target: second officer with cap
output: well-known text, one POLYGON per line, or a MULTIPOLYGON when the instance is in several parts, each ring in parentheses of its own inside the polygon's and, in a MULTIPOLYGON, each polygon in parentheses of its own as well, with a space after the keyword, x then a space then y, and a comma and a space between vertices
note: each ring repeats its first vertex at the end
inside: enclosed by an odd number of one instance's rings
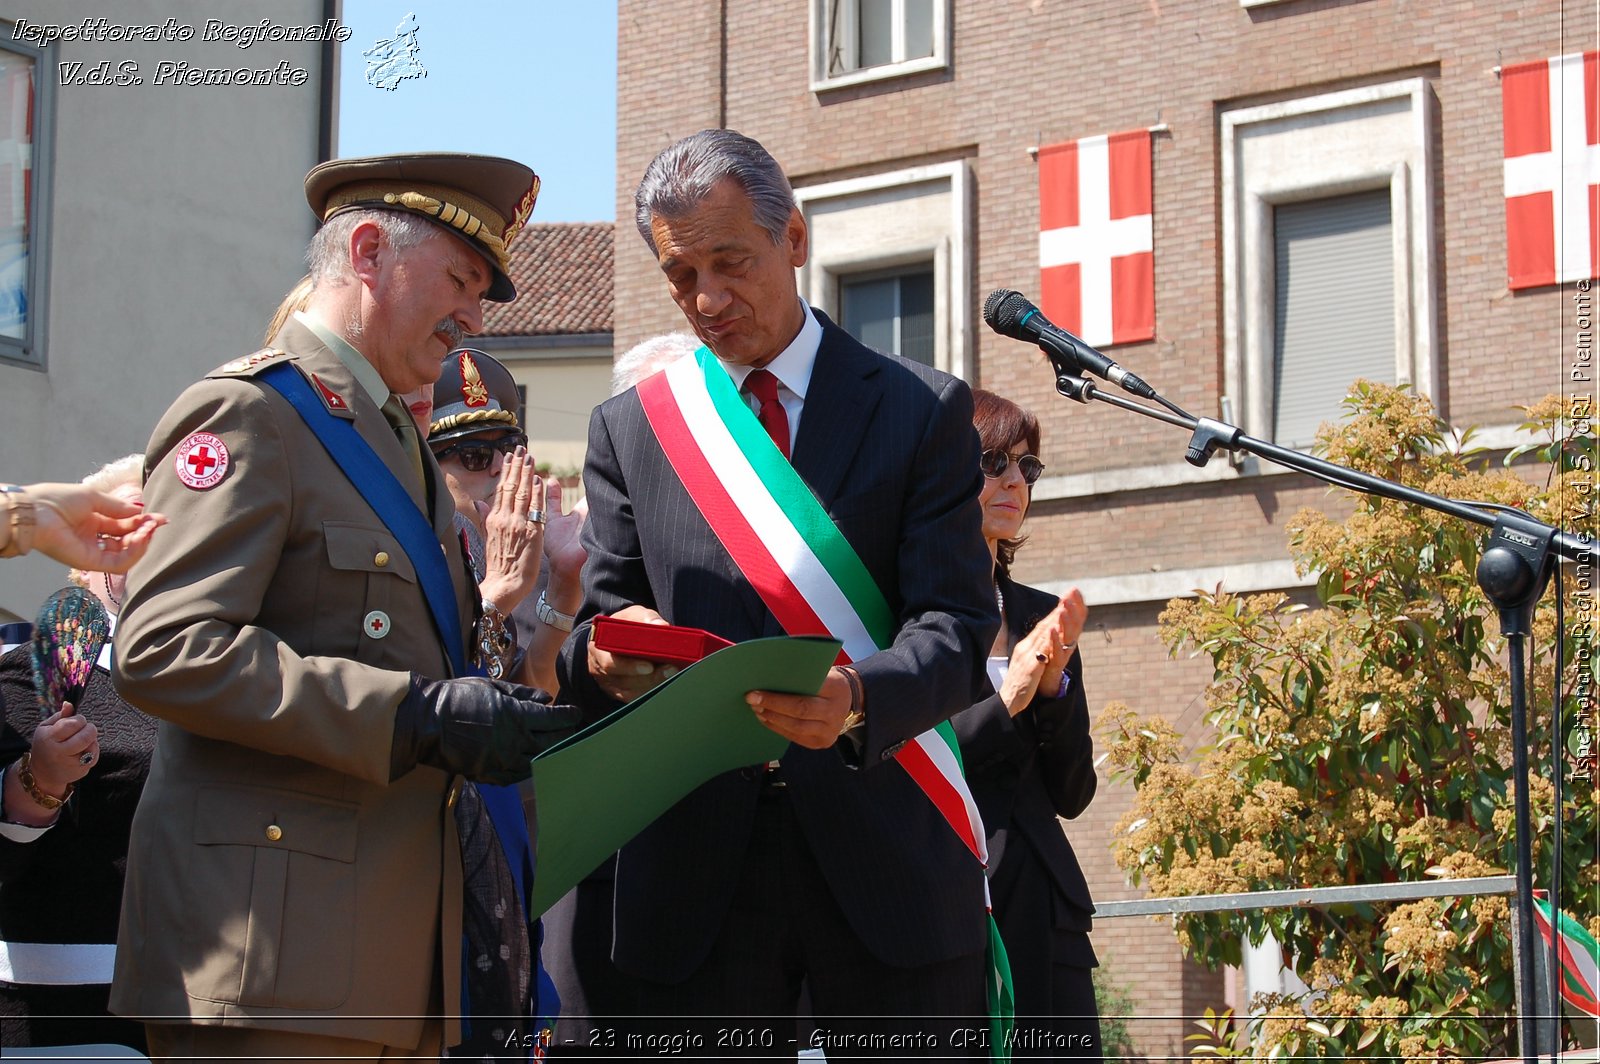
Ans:
POLYGON ((518 417, 520 398, 515 380, 504 365, 483 351, 461 347, 447 357, 434 393, 428 443, 441 468, 458 512, 467 518, 481 537, 485 519, 492 505, 506 458, 528 443, 518 417))

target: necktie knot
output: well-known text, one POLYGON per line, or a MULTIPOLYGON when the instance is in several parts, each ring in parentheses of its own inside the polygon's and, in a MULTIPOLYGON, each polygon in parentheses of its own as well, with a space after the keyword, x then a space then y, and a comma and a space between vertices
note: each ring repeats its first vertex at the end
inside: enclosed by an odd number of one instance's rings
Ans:
POLYGON ((746 376, 745 389, 759 401, 758 418, 784 457, 790 458, 790 428, 787 413, 778 398, 778 380, 771 372, 764 369, 755 369, 746 376))
POLYGON ((771 372, 764 369, 756 369, 746 376, 746 386, 749 392, 764 406, 769 403, 778 401, 778 380, 771 372))
POLYGON ((398 396, 391 395, 380 409, 386 420, 397 434, 403 437, 405 433, 405 426, 409 419, 409 414, 398 396))

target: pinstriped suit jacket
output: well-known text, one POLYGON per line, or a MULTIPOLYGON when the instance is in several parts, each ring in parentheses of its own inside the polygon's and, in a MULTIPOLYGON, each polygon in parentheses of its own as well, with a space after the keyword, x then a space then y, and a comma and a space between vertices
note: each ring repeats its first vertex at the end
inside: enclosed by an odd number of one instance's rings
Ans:
MULTIPOLYGON (((793 463, 865 563, 900 622, 892 647, 857 663, 866 691, 866 738, 860 770, 848 766, 838 751, 790 747, 782 762, 794 811, 840 906, 865 946, 887 963, 916 966, 977 952, 985 946, 982 876, 976 861, 892 757, 903 743, 987 694, 984 659, 998 625, 977 499, 980 485, 970 391, 963 382, 928 368, 874 353, 818 313, 824 332, 799 425, 793 463)), ((566 692, 597 715, 616 707, 590 679, 585 665, 590 620, 634 603, 652 607, 670 622, 703 628, 735 641, 782 634, 782 629, 734 565, 672 471, 643 413, 636 391, 603 403, 591 420, 585 481, 591 514, 586 530, 585 604, 559 663, 566 692)), ((754 820, 759 781, 736 771, 717 778, 692 793, 621 851, 617 864, 614 961, 625 973, 666 982, 684 979, 704 960, 725 916, 754 820)))

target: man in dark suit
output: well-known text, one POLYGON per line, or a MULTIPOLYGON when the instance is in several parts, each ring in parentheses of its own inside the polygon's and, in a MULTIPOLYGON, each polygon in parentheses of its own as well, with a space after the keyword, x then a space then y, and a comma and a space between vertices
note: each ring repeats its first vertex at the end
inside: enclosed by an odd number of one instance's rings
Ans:
MULTIPOLYGON (((706 1036, 705 1051, 794 1053, 792 1016, 804 981, 829 1059, 870 1054, 962 1053, 974 1046, 952 1044, 952 1028, 983 1026, 985 928, 983 875, 979 864, 895 757, 903 746, 986 692, 983 658, 999 623, 976 506, 979 484, 970 390, 953 377, 864 347, 798 298, 794 270, 807 260, 807 228, 780 167, 759 143, 729 130, 705 130, 668 147, 650 165, 636 194, 637 222, 688 322, 714 356, 701 362, 707 388, 741 388, 729 416, 759 423, 857 557, 887 606, 888 630, 879 650, 832 669, 814 697, 754 691, 748 699, 759 721, 792 742, 780 763, 722 775, 690 794, 619 853, 612 911, 579 914, 582 922, 614 928, 612 985, 591 994, 592 1006, 615 1015, 665 1016, 706 1036)), ((692 361, 606 402, 592 418, 585 479, 590 506, 584 607, 559 663, 564 689, 594 714, 604 713, 669 676, 672 666, 612 655, 591 644, 590 623, 598 613, 703 628, 735 641, 785 633, 766 592, 753 586, 730 528, 714 522, 678 476, 641 398, 692 361)), ((616 1047, 627 1049, 627 1029, 617 1028, 616 1047)))

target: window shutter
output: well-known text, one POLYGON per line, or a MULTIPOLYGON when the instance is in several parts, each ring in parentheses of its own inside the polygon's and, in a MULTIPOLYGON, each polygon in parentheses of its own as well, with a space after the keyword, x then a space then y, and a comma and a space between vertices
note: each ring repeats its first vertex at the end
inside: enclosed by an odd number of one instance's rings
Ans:
POLYGON ((1354 380, 1361 377, 1392 384, 1397 381, 1394 321, 1395 278, 1389 189, 1276 206, 1274 213, 1276 280, 1273 440, 1283 446, 1305 446, 1313 441, 1318 424, 1339 418, 1342 400, 1354 380))

